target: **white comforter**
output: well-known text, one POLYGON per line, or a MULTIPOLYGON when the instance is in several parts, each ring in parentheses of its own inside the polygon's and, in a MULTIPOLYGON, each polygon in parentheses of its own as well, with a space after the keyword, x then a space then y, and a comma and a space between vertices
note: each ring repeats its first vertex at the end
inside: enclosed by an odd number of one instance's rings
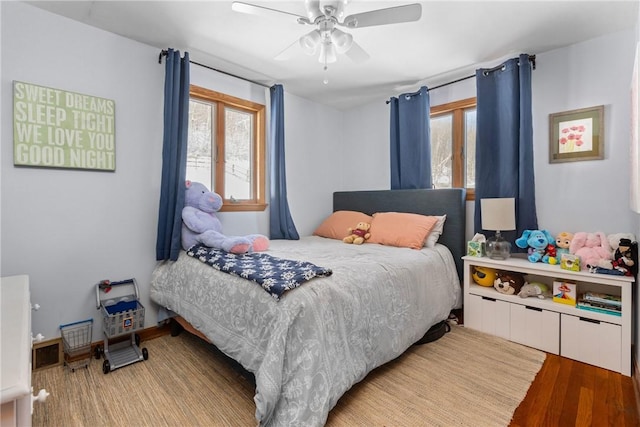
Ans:
POLYGON ((178 261, 160 263, 154 272, 151 287, 152 301, 179 314, 209 338, 221 350, 256 375, 256 418, 261 426, 319 426, 325 423, 329 412, 345 392, 373 369, 399 356, 434 324, 447 317, 451 309, 461 306, 461 291, 452 256, 444 246, 422 250, 388 247, 375 244, 349 245, 339 241, 314 236, 295 241, 273 240, 268 253, 281 258, 304 260, 333 270, 333 276, 315 279, 285 293, 279 302, 255 283, 220 272, 183 252, 178 261))

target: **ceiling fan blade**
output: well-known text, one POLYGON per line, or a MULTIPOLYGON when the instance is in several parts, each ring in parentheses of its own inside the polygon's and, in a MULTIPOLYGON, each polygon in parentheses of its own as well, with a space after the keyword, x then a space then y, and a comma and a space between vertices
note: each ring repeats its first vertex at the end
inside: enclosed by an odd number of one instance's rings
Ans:
POLYGON ((281 19, 284 17, 289 17, 294 19, 298 23, 310 23, 307 18, 296 14, 280 10, 273 9, 265 7, 237 1, 232 2, 232 10, 241 13, 249 14, 257 16, 262 16, 272 18, 277 18, 281 19))
POLYGON ((360 63, 365 61, 369 59, 370 57, 362 47, 354 41, 349 49, 345 53, 345 55, 355 62, 360 63))
POLYGON ((421 17, 422 8, 421 4, 416 3, 412 4, 382 9, 350 15, 345 18, 341 25, 351 28, 359 28, 371 26, 418 21, 421 17))
POLYGON ((274 60, 280 61, 284 61, 288 60, 297 55, 302 51, 299 40, 296 40, 275 56, 274 60))

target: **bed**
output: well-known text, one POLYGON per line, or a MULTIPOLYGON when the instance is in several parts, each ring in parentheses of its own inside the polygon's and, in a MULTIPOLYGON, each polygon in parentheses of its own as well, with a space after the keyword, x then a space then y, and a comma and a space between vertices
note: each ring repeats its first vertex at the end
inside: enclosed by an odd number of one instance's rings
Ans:
POLYGON ((299 287, 288 291, 278 300, 254 283, 219 271, 182 251, 177 262, 161 262, 152 273, 151 300, 181 317, 220 349, 254 375, 256 384, 256 418, 260 426, 324 426, 329 412, 343 394, 375 368, 397 357, 422 338, 430 328, 448 317, 452 309, 461 307, 462 258, 465 238, 465 192, 459 188, 438 190, 404 190, 336 192, 333 198, 333 211, 354 211, 370 214, 381 212, 404 212, 425 215, 446 215, 443 232, 433 248, 411 249, 374 244, 348 245, 339 240, 316 236, 303 237, 298 241, 273 240, 267 253, 285 259, 306 261, 331 269, 331 276, 313 278, 299 287))

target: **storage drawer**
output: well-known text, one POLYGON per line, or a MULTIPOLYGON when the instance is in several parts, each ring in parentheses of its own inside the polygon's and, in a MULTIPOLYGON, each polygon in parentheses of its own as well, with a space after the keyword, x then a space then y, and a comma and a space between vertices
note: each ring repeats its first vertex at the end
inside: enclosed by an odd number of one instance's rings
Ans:
POLYGON ((511 330, 510 339, 515 342, 542 350, 554 354, 559 354, 560 346, 560 314, 552 311, 544 310, 540 308, 517 304, 511 304, 510 308, 511 324, 511 330))
POLYGON ((468 298, 468 302, 464 312, 465 326, 487 333, 507 339, 509 339, 510 331, 510 313, 509 309, 510 303, 486 297, 471 294, 468 298))
POLYGON ((561 355, 569 358, 615 371, 621 372, 621 326, 586 318, 564 314, 561 314, 561 355))

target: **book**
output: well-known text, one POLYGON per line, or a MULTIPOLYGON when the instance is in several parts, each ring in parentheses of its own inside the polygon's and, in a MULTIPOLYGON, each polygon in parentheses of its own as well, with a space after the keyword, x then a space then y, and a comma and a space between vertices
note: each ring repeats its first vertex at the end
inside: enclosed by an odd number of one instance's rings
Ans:
POLYGON ((583 295, 583 299, 592 301, 596 301, 613 305, 622 306, 621 297, 613 295, 600 293, 591 292, 587 292, 583 295))
POLYGON ((578 304, 577 307, 579 309, 589 311, 596 312, 613 315, 617 316, 621 316, 621 311, 605 309, 605 308, 596 307, 583 305, 578 304))
POLYGON ((619 306, 602 303, 597 301, 579 300, 577 304, 577 305, 582 306, 588 306, 606 309, 614 311, 621 311, 621 307, 619 306))

